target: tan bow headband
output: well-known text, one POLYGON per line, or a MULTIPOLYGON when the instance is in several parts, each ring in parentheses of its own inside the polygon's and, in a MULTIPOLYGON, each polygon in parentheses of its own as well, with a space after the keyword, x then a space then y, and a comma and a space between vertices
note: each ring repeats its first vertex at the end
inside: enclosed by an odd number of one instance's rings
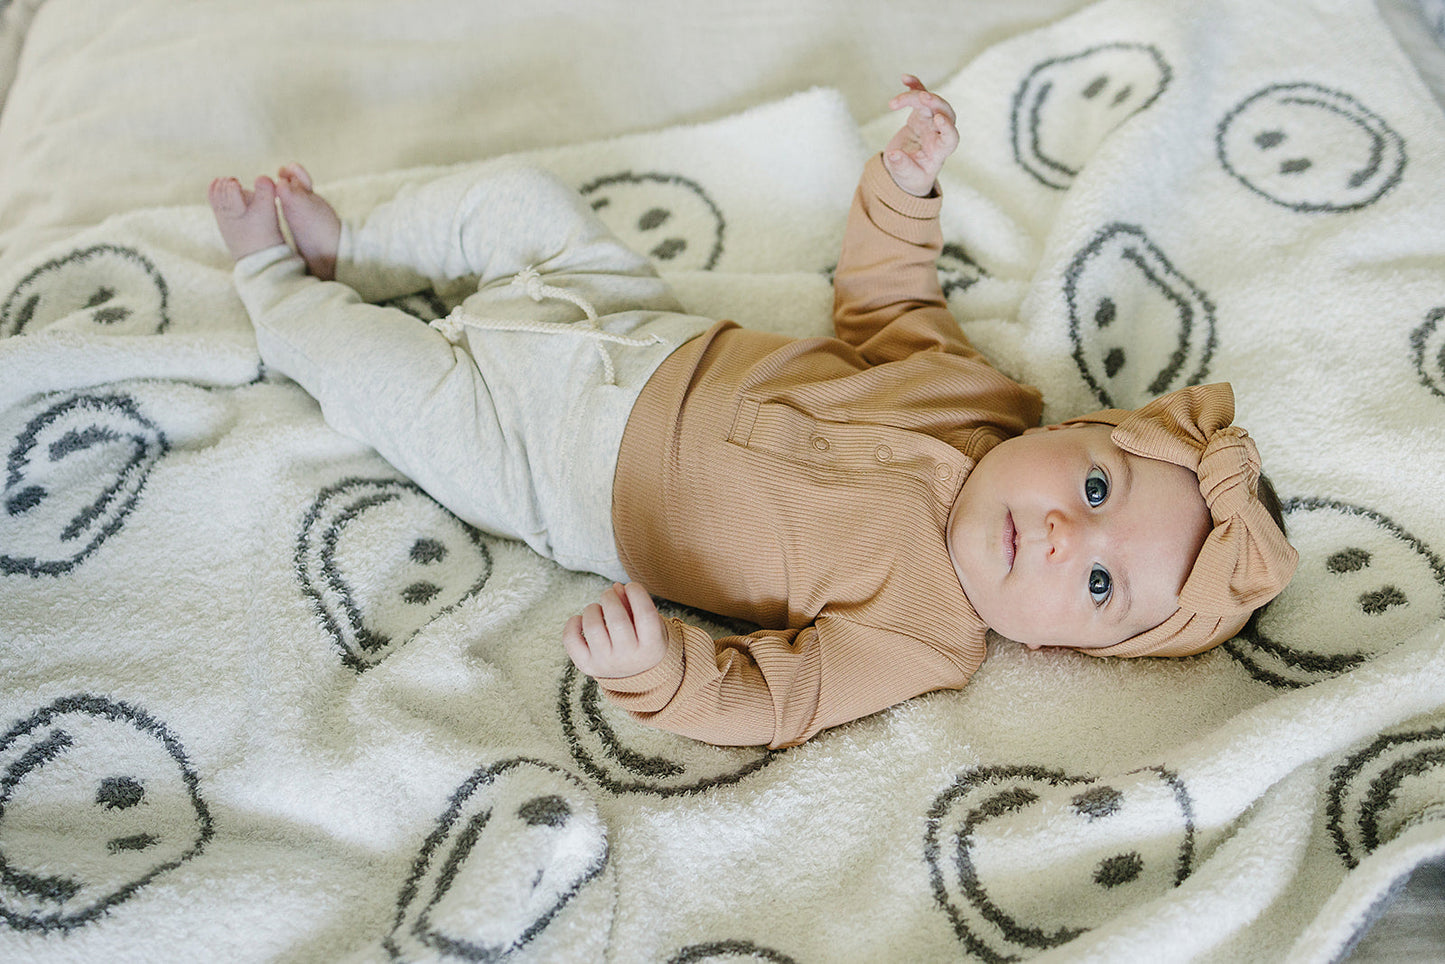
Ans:
POLYGON ((1188 468, 1198 476, 1200 488, 1214 523, 1180 592, 1180 608, 1160 625, 1112 646, 1084 651, 1097 656, 1184 656, 1201 652, 1235 636, 1253 612, 1283 590, 1295 571, 1299 556, 1257 496, 1261 462, 1255 444, 1244 429, 1230 424, 1234 415, 1233 391, 1227 383, 1187 387, 1160 397, 1136 410, 1107 409, 1065 422, 1112 424, 1111 440, 1124 451, 1188 468))

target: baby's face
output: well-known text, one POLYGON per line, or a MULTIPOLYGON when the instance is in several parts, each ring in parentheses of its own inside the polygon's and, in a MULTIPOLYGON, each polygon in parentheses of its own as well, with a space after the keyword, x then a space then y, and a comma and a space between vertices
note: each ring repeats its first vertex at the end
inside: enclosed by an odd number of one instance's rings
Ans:
POLYGON ((1111 442, 1109 425, 1090 425, 1034 431, 1002 442, 983 457, 968 478, 949 514, 947 545, 963 589, 981 618, 998 633, 1033 648, 1049 645, 1091 648, 1106 647, 1156 626, 1177 610, 1178 594, 1212 525, 1196 476, 1185 468, 1127 453, 1111 442))

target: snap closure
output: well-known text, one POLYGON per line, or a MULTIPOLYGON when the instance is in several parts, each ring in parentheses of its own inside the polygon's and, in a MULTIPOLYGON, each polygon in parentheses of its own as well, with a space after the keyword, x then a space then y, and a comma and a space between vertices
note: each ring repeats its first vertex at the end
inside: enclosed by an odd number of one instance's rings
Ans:
POLYGON ((820 452, 825 452, 829 450, 830 444, 826 438, 819 436, 812 437, 811 443, 814 449, 820 452))
POLYGON ((892 459, 892 451, 890 447, 886 445, 879 445, 875 451, 875 456, 879 462, 886 463, 892 459))
POLYGON ((934 473, 937 480, 941 482, 946 481, 951 477, 951 470, 949 466, 939 462, 935 467, 934 473))

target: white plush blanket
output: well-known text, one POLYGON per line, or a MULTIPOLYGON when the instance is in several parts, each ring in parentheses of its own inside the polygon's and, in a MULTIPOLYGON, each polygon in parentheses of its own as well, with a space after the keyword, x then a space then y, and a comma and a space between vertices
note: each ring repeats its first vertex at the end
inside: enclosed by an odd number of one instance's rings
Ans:
MULTIPOLYGON (((645 729, 610 709, 564 659, 559 629, 603 584, 462 525, 367 449, 330 431, 305 393, 261 366, 208 211, 199 205, 140 208, 87 226, 78 204, 46 222, 23 196, 0 219, 0 454, 0 959, 473 960, 541 961, 1330 960, 1342 955, 1402 874, 1445 848, 1445 307, 1445 118, 1368 4, 1108 0, 1055 24, 999 42, 936 86, 957 106, 964 143, 945 171, 943 282, 967 334, 1006 371, 1043 388, 1050 420, 1203 381, 1229 379, 1282 497, 1302 565, 1289 590, 1240 638, 1196 659, 1129 662, 1023 649, 1000 639, 967 689, 923 697, 782 752, 714 748, 645 729)), ((798 335, 827 332, 831 269, 858 169, 899 120, 855 117, 839 91, 816 89, 707 123, 529 152, 589 196, 616 231, 655 258, 691 310, 798 335)), ((444 168, 410 169, 321 184, 346 216, 444 168)), ((445 291, 403 303, 422 318, 446 311, 445 291)), ((724 633, 725 621, 671 609, 724 633)))

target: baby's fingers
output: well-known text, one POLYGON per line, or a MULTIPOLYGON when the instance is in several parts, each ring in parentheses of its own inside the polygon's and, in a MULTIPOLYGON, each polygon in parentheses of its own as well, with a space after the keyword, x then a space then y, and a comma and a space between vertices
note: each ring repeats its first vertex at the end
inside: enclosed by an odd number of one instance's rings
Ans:
POLYGON ((591 655, 583 629, 583 621, 581 615, 574 615, 564 624, 563 637, 564 648, 570 660, 582 671, 590 675, 589 671, 592 661, 591 655))
POLYGON ((585 607, 580 617, 582 633, 590 655, 594 664, 609 657, 612 649, 612 642, 601 606, 595 602, 585 607))
POLYGON ((946 154, 951 154, 957 147, 960 141, 960 136, 954 121, 938 113, 935 117, 934 129, 939 139, 940 145, 946 154))
POLYGON ((602 594, 600 601, 601 611, 607 634, 614 650, 628 650, 635 645, 635 635, 632 615, 617 588, 610 588, 602 594))
POLYGON ((624 586, 624 596, 629 605, 634 630, 640 643, 645 646, 665 646, 667 633, 663 625, 663 621, 649 592, 639 583, 633 582, 624 586))
POLYGON ((951 104, 944 98, 920 85, 890 99, 889 106, 890 110, 898 110, 907 107, 915 108, 923 117, 930 117, 935 114, 942 114, 952 122, 956 122, 956 114, 951 104))

